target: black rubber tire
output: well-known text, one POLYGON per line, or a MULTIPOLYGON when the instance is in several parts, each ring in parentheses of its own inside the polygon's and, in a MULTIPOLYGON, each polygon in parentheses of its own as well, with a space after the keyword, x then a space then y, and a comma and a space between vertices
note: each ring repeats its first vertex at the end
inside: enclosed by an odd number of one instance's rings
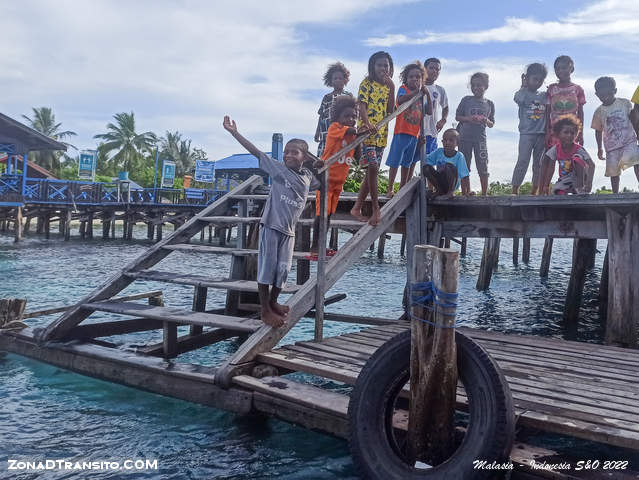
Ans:
POLYGON ((412 479, 482 479, 499 477, 500 471, 473 469, 473 460, 502 463, 507 462, 513 444, 515 420, 511 394, 507 382, 498 366, 482 347, 461 333, 456 333, 459 381, 464 385, 469 402, 469 416, 467 430, 462 442, 450 458, 435 467, 427 469, 417 469, 405 462, 394 447, 392 428, 388 421, 387 413, 393 405, 402 387, 409 381, 411 331, 406 331, 394 337, 377 350, 361 371, 351 396, 348 410, 349 426, 349 443, 354 462, 363 478, 371 480, 412 479))

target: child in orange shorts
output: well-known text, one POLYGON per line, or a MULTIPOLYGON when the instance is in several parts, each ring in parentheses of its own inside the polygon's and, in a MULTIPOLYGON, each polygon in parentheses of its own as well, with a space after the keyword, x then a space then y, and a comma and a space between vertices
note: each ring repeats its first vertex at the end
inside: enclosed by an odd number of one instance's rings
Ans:
MULTIPOLYGON (((349 96, 340 96, 334 100, 331 117, 331 123, 329 127, 322 159, 325 161, 345 146, 354 141, 358 135, 364 134, 369 130, 357 132, 355 127, 357 119, 357 103, 355 99, 349 96)), ((355 154, 355 148, 340 158, 329 167, 327 194, 328 203, 327 212, 329 225, 331 215, 335 213, 342 190, 355 154)), ((311 248, 311 253, 317 253, 320 216, 320 194, 319 190, 316 194, 316 217, 314 223, 314 236, 311 248)))

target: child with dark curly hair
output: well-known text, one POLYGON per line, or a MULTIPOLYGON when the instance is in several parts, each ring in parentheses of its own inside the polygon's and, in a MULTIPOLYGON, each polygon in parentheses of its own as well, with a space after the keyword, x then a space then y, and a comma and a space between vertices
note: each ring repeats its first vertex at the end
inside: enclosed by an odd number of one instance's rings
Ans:
POLYGON ((594 169, 594 163, 585 149, 575 141, 581 128, 579 121, 575 115, 568 115, 558 119, 553 126, 553 133, 557 141, 545 154, 543 161, 540 188, 540 194, 548 194, 549 186, 553 175, 555 161, 559 167, 559 178, 552 188, 552 193, 556 195, 564 195, 570 193, 587 193, 591 192, 594 169))
POLYGON ((353 97, 352 93, 345 90, 344 89, 348 82, 350 77, 350 72, 341 62, 337 62, 328 66, 328 68, 323 78, 325 86, 334 88, 332 92, 326 94, 323 98, 320 107, 318 111, 319 117, 314 139, 319 143, 317 156, 321 158, 325 147, 326 137, 330 123, 331 113, 331 108, 336 98, 343 95, 353 97))
MULTIPOLYGON (((368 64, 368 75, 361 83, 359 88, 358 97, 360 108, 360 126, 369 129, 374 129, 373 125, 379 122, 394 110, 395 87, 392 78, 394 69, 392 58, 387 52, 380 51, 370 56, 368 64)), ((371 196, 372 214, 368 220, 371 225, 377 225, 381 217, 381 213, 378 198, 378 173, 382 158, 384 149, 387 143, 388 125, 386 124, 364 141, 360 166, 366 169, 366 173, 361 185, 357 199, 350 213, 359 220, 365 221, 361 209, 369 191, 371 196)))
POLYGON ((413 176, 414 168, 419 159, 418 139, 423 143, 424 139, 420 137, 420 126, 423 118, 422 105, 425 105, 426 113, 430 115, 432 111, 432 104, 429 91, 424 84, 427 74, 425 69, 419 61, 407 64, 399 75, 403 85, 398 89, 397 100, 398 106, 410 100, 421 92, 427 97, 425 102, 415 102, 404 112, 396 118, 393 138, 386 164, 389 168, 389 180, 387 192, 387 197, 392 197, 394 193, 394 183, 398 168, 401 166, 400 188, 413 176))
POLYGON ((489 87, 489 77, 487 73, 477 72, 470 77, 470 88, 473 95, 463 97, 456 111, 456 119, 460 124, 458 128, 460 133, 459 150, 464 155, 469 171, 472 157, 474 152, 475 164, 481 181, 481 194, 486 196, 488 187, 488 154, 486 136, 486 127, 492 128, 494 124, 495 108, 493 102, 484 97, 484 93, 489 87))

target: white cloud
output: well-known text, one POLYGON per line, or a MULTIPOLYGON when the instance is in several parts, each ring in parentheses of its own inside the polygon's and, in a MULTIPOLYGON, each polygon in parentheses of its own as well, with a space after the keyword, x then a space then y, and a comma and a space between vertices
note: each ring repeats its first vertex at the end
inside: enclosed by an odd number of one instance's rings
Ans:
MULTIPOLYGON (((639 39, 639 3, 622 0, 605 0, 597 2, 578 12, 569 15, 563 20, 541 22, 531 18, 506 18, 504 25, 490 29, 468 32, 451 31, 447 32, 423 32, 415 35, 389 34, 379 37, 372 37, 365 40, 365 45, 387 47, 405 44, 459 43, 466 44, 480 44, 490 42, 498 42, 502 43, 527 41, 540 43, 552 41, 573 40, 598 41, 602 38, 622 35, 639 39)), ((623 43, 616 46, 623 47, 623 43)))

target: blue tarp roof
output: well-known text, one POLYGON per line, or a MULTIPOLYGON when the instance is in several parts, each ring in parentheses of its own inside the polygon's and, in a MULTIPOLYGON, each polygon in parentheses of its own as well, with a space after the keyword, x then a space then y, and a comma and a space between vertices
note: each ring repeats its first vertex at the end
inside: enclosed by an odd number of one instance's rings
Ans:
MULTIPOLYGON (((254 156, 248 153, 244 153, 242 154, 235 154, 215 161, 215 170, 228 170, 251 169, 259 169, 259 164, 258 159, 254 156)), ((264 152, 268 155, 271 155, 271 152, 264 152)))

